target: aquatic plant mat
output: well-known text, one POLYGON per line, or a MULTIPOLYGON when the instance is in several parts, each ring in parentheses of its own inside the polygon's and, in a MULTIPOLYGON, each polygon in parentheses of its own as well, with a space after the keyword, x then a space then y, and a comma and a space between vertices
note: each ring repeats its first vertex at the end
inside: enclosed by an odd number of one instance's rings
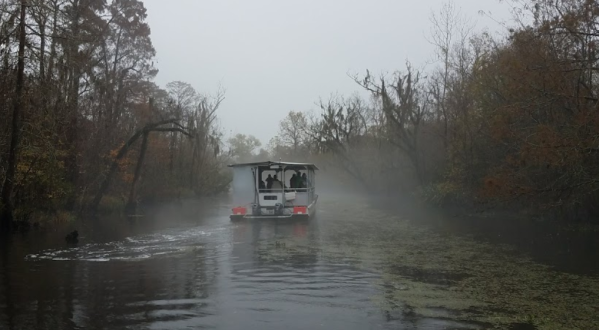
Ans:
POLYGON ((319 207, 322 211, 316 220, 318 236, 308 240, 289 237, 282 237, 275 241, 260 241, 259 256, 265 262, 273 261, 282 262, 290 258, 299 258, 316 253, 321 257, 352 263, 369 271, 377 271, 382 274, 377 284, 381 294, 372 297, 373 302, 390 315, 429 317, 469 323, 484 329, 599 329, 599 278, 560 272, 548 266, 534 262, 511 247, 485 243, 472 238, 446 234, 376 210, 366 202, 343 202, 325 201, 319 207))

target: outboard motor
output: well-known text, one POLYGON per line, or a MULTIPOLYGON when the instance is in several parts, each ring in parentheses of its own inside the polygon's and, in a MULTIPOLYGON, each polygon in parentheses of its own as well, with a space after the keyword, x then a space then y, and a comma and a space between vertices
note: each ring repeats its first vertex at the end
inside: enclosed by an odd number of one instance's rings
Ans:
POLYGON ((251 204, 252 210, 252 215, 257 216, 261 215, 259 205, 257 203, 253 203, 251 204))
POLYGON ((285 206, 281 203, 276 203, 275 206, 275 215, 283 215, 284 207, 285 206))

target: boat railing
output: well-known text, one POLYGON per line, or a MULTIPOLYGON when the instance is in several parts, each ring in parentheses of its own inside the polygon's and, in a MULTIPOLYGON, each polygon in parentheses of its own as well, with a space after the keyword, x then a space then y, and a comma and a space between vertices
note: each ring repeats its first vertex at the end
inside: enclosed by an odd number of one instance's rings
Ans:
POLYGON ((259 193, 280 193, 284 191, 285 192, 311 192, 315 191, 315 187, 310 187, 308 188, 286 188, 262 189, 258 189, 259 193))

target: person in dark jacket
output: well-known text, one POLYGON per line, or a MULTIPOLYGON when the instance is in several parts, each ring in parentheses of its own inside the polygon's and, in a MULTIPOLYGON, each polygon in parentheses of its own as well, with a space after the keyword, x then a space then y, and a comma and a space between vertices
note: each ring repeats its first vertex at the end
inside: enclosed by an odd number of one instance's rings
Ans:
POLYGON ((267 189, 271 189, 272 188, 272 184, 274 180, 270 174, 269 174, 266 180, 266 187, 267 189))
POLYGON ((303 173, 301 177, 301 187, 304 188, 308 188, 308 181, 306 173, 303 173))
POLYGON ((290 188, 297 188, 296 182, 297 178, 296 179, 296 174, 295 175, 294 173, 290 179, 290 188))

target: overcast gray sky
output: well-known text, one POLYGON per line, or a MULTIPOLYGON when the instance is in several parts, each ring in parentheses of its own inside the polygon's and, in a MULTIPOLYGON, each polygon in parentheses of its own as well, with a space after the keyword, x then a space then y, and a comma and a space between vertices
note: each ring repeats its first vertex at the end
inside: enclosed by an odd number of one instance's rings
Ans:
MULTIPOLYGON (((425 38, 431 27, 429 19, 432 11, 438 12, 445 0, 420 0, 415 1, 393 0, 306 0, 302 1, 280 0, 145 0, 154 45, 157 51, 158 84, 163 87, 170 81, 178 80, 190 83, 201 93, 215 92, 220 83, 226 90, 226 98, 219 112, 220 123, 226 136, 238 133, 251 134, 257 137, 265 144, 277 133, 279 121, 290 111, 316 109, 315 102, 334 93, 349 95, 361 89, 347 76, 347 72, 364 73, 367 68, 375 74, 403 69, 407 58, 416 66, 421 66, 432 57, 433 48, 425 38)), ((478 31, 485 28, 491 33, 503 31, 502 27, 489 18, 479 15, 480 10, 488 12, 497 20, 510 19, 509 8, 497 0, 453 0, 454 5, 476 22, 478 31)))

